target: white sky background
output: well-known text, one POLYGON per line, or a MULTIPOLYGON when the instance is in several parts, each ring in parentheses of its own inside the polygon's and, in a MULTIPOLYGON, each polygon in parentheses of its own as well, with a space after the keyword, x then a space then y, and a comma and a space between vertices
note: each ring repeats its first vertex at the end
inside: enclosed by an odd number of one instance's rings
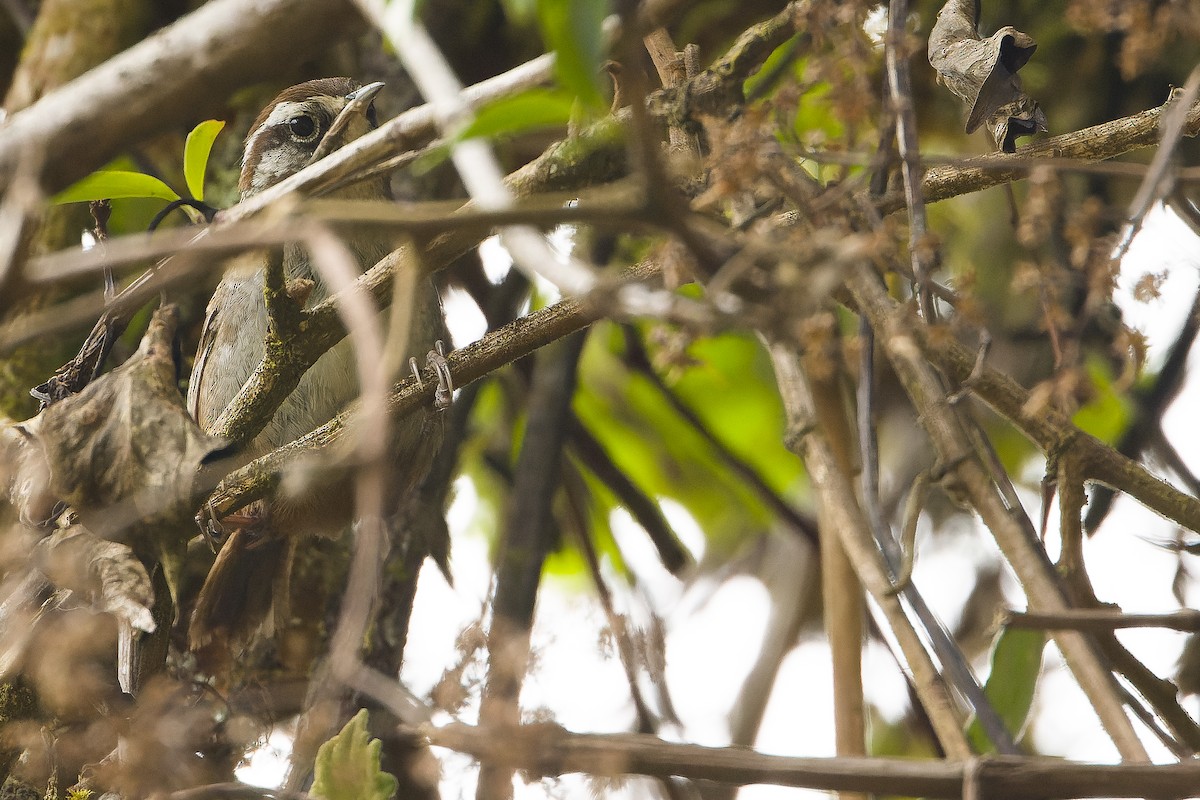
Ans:
MULTIPOLYGON (((720 584, 705 580, 689 589, 662 569, 641 533, 624 514, 613 523, 626 556, 668 627, 667 678, 684 726, 679 739, 712 746, 728 743, 728 710, 763 639, 769 603, 768 591, 754 577, 740 576, 720 584)), ((540 593, 534 635, 536 663, 525 684, 521 703, 527 714, 547 712, 566 728, 581 732, 616 732, 630 730, 635 720, 625 679, 611 647, 601 645, 604 617, 589 587, 550 581, 540 593)), ((403 677, 408 686, 422 696, 457 659, 456 640, 460 631, 480 618, 491 584, 486 539, 472 528, 479 505, 470 481, 460 478, 451 510, 453 589, 428 565, 419 586, 403 677)), ((1117 299, 1128 323, 1148 334, 1151 368, 1156 370, 1183 321, 1200 278, 1200 242, 1170 211, 1152 211, 1126 259, 1117 299), (1145 272, 1169 271, 1159 299, 1146 303, 1133 300, 1131 287, 1145 272)), ((1177 609, 1171 590, 1175 555, 1144 541, 1173 539, 1173 526, 1122 497, 1098 534, 1086 543, 1087 566, 1099 597, 1130 612, 1162 612, 1177 609)), ((822 639, 808 638, 784 659, 756 746, 764 752, 800 756, 833 756, 829 654, 822 639)), ((1049 647, 1032 735, 1040 752, 1081 760, 1115 761, 1116 753, 1072 678, 1049 647)), ((949 547, 920 549, 914 578, 934 609, 952 624, 970 589, 975 568, 994 545, 984 530, 973 540, 954 536, 949 547)), ((904 683, 889 654, 873 642, 865 652, 864 680, 869 700, 890 720, 902 714, 906 701, 904 683)), ((1121 639, 1159 675, 1172 675, 1185 635, 1156 629, 1120 633, 1121 639)), ((1197 437, 1195 408, 1200 407, 1200 381, 1192 380, 1164 418, 1166 434, 1188 458, 1188 444, 1197 437)), ((281 778, 289 742, 286 731, 279 731, 239 776, 258 785, 276 785, 281 778)), ((474 798, 475 772, 468 759, 439 751, 444 769, 443 798, 474 798)), ((560 780, 518 785, 518 799, 593 797, 587 779, 570 775, 560 780)), ((447 298, 458 345, 482 333, 482 319, 460 310, 465 304, 447 298)), ((697 559, 703 555, 704 538, 680 507, 664 509, 697 559)), ((780 800, 822 794, 757 785, 741 790, 739 800, 780 800)), ((654 797, 645 783, 635 782, 605 797, 654 797)), ((1012 607, 1024 606, 1014 580, 1006 589, 1012 607)), ((1169 758, 1150 736, 1145 738, 1157 760, 1169 758)), ((478 696, 462 716, 474 722, 478 696)), ((475 664, 467 675, 482 680, 482 665, 475 664)), ((1058 540, 1052 531, 1048 545, 1053 556, 1058 540)), ((489 270, 504 269, 491 254, 489 270)), ((765 562, 786 565, 788 559, 766 558, 765 562)), ((1196 698, 1187 699, 1189 711, 1197 712, 1196 698)), ((1189 605, 1200 601, 1193 589, 1189 605)), ((1032 511, 1039 500, 1026 498, 1032 511)))

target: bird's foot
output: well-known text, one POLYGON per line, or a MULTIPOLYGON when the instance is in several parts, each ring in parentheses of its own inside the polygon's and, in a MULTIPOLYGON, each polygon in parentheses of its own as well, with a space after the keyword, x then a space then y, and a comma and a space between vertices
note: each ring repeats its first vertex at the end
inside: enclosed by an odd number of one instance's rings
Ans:
MULTIPOLYGON (((437 378, 437 384, 434 397, 434 405, 437 410, 443 411, 450 406, 453 395, 454 387, 453 378, 450 371, 443 342, 439 339, 435 344, 435 348, 426 354, 426 364, 433 371, 437 378)), ((421 371, 415 358, 409 358, 410 368, 420 388, 424 389, 424 382, 421 375, 421 371)))
POLYGON ((249 528, 261 521, 259 514, 236 513, 220 516, 210 503, 205 503, 201 510, 195 517, 197 523, 205 540, 215 555, 227 539, 231 530, 249 528))

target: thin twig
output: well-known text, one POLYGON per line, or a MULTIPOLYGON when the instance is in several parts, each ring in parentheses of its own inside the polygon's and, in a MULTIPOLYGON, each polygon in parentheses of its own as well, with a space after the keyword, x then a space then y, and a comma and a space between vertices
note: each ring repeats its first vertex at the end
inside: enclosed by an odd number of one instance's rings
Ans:
POLYGON ((930 658, 896 596, 889 594, 892 583, 848 477, 840 469, 814 415, 812 399, 797 356, 789 346, 777 343, 769 346, 789 422, 789 444, 800 452, 821 499, 823 513, 828 515, 831 530, 839 536, 863 585, 870 593, 886 618, 912 672, 915 689, 931 721, 939 742, 949 757, 963 759, 971 754, 963 733, 962 722, 944 679, 930 658))
MULTIPOLYGON (((863 266, 850 278, 849 287, 861 311, 868 316, 879 335, 897 375, 913 403, 917 417, 930 436, 940 459, 952 472, 959 488, 965 491, 1021 581, 1032 605, 1040 610, 1059 611, 1066 607, 1063 591, 1028 518, 1020 508, 1010 508, 998 490, 990 471, 977 457, 977 447, 952 411, 940 376, 926 360, 918 343, 929 327, 917 324, 888 298, 872 268, 863 266)), ((1125 712, 1112 675, 1087 640, 1075 632, 1061 632, 1054 637, 1061 652, 1125 760, 1144 761, 1148 757, 1125 712)), ((964 380, 975 365, 972 357, 970 365, 959 377, 964 380)), ((988 377, 986 368, 976 385, 988 377)))
MULTIPOLYGON (((371 0, 357 0, 358 4, 386 37, 423 94, 431 100, 440 130, 452 139, 450 158, 470 196, 480 208, 493 210, 510 208, 514 201, 514 192, 505 182, 504 174, 489 142, 479 137, 457 142, 453 137, 469 123, 472 117, 470 105, 462 96, 463 89, 446 60, 421 23, 415 9, 415 0, 397 0, 384 8, 371 0)), ((516 226, 500 230, 500 241, 513 257, 514 265, 526 272, 529 278, 542 277, 565 294, 580 294, 590 290, 596 279, 592 269, 577 258, 569 256, 564 260, 556 256, 543 235, 532 228, 516 226)))
MULTIPOLYGON (((1133 407, 1132 420, 1114 447, 1117 452, 1131 459, 1139 460, 1146 448, 1158 446, 1168 462, 1174 462, 1178 465, 1172 467, 1182 478, 1191 475, 1185 464, 1172 458, 1169 446, 1162 431, 1161 422, 1166 409, 1178 397, 1187 375, 1187 363, 1197 337, 1200 333, 1200 288, 1194 294, 1189 313, 1171 345, 1161 368, 1149 386, 1136 386, 1132 393, 1133 407)), ((1093 489, 1084 522, 1085 531, 1090 535, 1095 532, 1107 517, 1115 498, 1115 492, 1107 486, 1099 485, 1093 489)), ((1192 484, 1193 494, 1197 488, 1192 484)))
POLYGON ((1165 628, 1178 631, 1193 632, 1200 631, 1200 610, 1184 609, 1174 612, 1150 614, 1125 613, 1118 610, 1068 609, 1057 612, 1007 612, 1002 621, 1003 626, 1039 629, 1068 629, 1086 631, 1107 631, 1132 628, 1165 628))
MULTIPOLYGON (((531 383, 528 422, 514 473, 514 484, 496 571, 492 622, 487 639, 489 658, 487 676, 480 707, 480 719, 484 724, 507 726, 520 722, 519 695, 529 657, 529 640, 544 558, 550 551, 554 534, 551 507, 558 483, 580 352, 585 338, 580 332, 539 351, 531 383)), ((486 764, 479 777, 477 796, 480 800, 499 800, 512 796, 512 771, 486 764)))
POLYGON ((713 449, 717 456, 743 481, 758 494, 759 498, 795 533, 814 545, 818 540, 816 521, 799 511, 779 495, 754 466, 733 452, 710 428, 682 398, 668 386, 653 365, 637 331, 626 325, 623 330, 628 365, 652 383, 668 403, 713 449))
MULTIPOLYGON (((1157 144, 1164 124, 1165 105, 1132 115, 1050 138, 1038 140, 1020 148, 1013 154, 998 153, 978 158, 973 166, 947 166, 931 168, 925 172, 922 190, 926 204, 1012 182, 1023 177, 1043 157, 1097 161, 1116 157, 1132 150, 1157 144)), ((875 203, 882 214, 887 214, 906 208, 906 199, 903 192, 890 192, 875 203)), ((1183 136, 1194 137, 1200 130, 1200 102, 1188 107, 1183 126, 1183 136)))
POLYGON ((911 82, 908 67, 908 54, 905 41, 908 12, 907 0, 890 0, 888 8, 888 29, 885 46, 888 83, 892 108, 895 114, 896 133, 904 186, 904 197, 909 216, 909 249, 919 308, 927 321, 934 322, 937 318, 929 283, 932 271, 928 255, 927 229, 915 111, 913 106, 911 82))
POLYGON ((664 567, 677 577, 693 564, 690 553, 677 538, 656 502, 644 493, 614 462, 602 445, 578 418, 572 416, 570 434, 572 447, 585 466, 613 492, 647 534, 654 546, 664 567))
POLYGON ((1183 88, 1170 97, 1162 120, 1160 144, 1128 211, 1128 223, 1111 258, 1114 263, 1119 263, 1127 252, 1134 238, 1141 229, 1147 215, 1156 203, 1172 191, 1170 169, 1174 159, 1177 147, 1184 133, 1187 110, 1192 107, 1200 96, 1200 66, 1196 66, 1191 72, 1183 88))
POLYGON ((498 730, 456 724, 421 730, 431 744, 463 752, 480 760, 526 770, 532 774, 552 776, 578 772, 611 777, 626 775, 674 775, 735 785, 766 784, 832 791, 853 791, 916 797, 962 798, 964 783, 973 777, 989 796, 1026 800, 1047 800, 1064 797, 1087 798, 1111 797, 1126 798, 1191 796, 1200 782, 1200 761, 1162 764, 1088 764, 1048 758, 1011 756, 978 758, 970 768, 965 760, 947 761, 882 758, 802 758, 767 755, 739 747, 720 748, 674 743, 639 734, 575 734, 550 724, 498 730))

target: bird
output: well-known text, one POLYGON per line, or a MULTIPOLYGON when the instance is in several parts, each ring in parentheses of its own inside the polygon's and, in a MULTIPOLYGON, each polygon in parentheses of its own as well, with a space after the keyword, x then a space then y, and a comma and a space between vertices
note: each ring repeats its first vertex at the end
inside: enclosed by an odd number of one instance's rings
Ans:
MULTIPOLYGON (((291 565, 299 545, 310 535, 335 535, 349 523, 352 513, 351 491, 344 476, 339 483, 310 489, 301 496, 279 496, 257 502, 223 521, 230 529, 197 596, 188 627, 189 647, 195 652, 225 654, 285 621, 291 565)), ((377 126, 373 99, 383 84, 361 85, 351 78, 337 77, 307 81, 283 90, 255 119, 245 139, 239 189, 242 201, 255 196, 377 126)), ((248 253, 230 263, 208 304, 187 393, 188 410, 206 434, 258 365, 264 353, 269 321, 263 293, 267 255, 248 253)), ((315 361, 266 426, 241 452, 245 462, 286 444, 326 423, 359 394, 351 340, 345 338, 315 361)), ((405 485, 413 485, 427 469, 440 440, 440 428, 419 414, 398 422, 391 435, 394 464, 405 464, 405 485)), ((413 359, 437 350, 446 333, 439 297, 431 279, 417 279, 405 355, 413 359)), ((283 247, 283 264, 290 295, 308 307, 330 295, 301 243, 283 247)), ((392 250, 388 237, 354 232, 345 241, 362 271, 368 269, 392 250)), ((331 196, 342 199, 383 200, 392 198, 385 174, 336 190, 331 196)))

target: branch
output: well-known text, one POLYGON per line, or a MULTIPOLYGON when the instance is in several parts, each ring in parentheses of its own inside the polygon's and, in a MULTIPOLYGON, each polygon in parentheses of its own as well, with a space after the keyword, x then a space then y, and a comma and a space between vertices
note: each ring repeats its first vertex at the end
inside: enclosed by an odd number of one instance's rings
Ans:
POLYGON ((53 92, 12 117, 0 130, 0 195, 7 189, 22 161, 37 153, 49 154, 42 172, 43 189, 54 193, 106 163, 131 143, 187 124, 224 106, 233 90, 281 73, 350 32, 361 20, 346 0, 264 0, 249 5, 241 0, 214 0, 53 92))
POLYGON ((918 349, 954 383, 969 382, 972 393, 1013 424, 1047 454, 1060 455, 1073 452, 1084 478, 1118 488, 1155 512, 1191 530, 1200 531, 1200 501, 1180 491, 1151 473, 1143 466, 1117 452, 1075 426, 1066 415, 1051 407, 1031 404, 1029 392, 1008 375, 984 364, 976 368, 976 355, 948 336, 934 336, 923 326, 899 322, 906 315, 897 304, 888 300, 888 309, 879 308, 877 313, 883 314, 908 328, 918 349))
POLYGON ((823 518, 840 539, 863 587, 871 594, 886 619, 912 673, 914 687, 942 746, 952 757, 965 758, 971 754, 956 707, 945 680, 931 660, 892 586, 888 573, 848 476, 841 470, 814 410, 813 398, 795 351, 788 345, 772 343, 769 349, 788 419, 788 446, 802 456, 811 481, 819 496, 823 518))
POLYGON ((1002 624, 1011 627, 1042 629, 1068 629, 1105 632, 1117 629, 1138 628, 1163 628, 1187 632, 1200 632, 1200 611, 1189 609, 1160 614, 1130 614, 1115 610, 1071 609, 1054 613, 1024 612, 1008 612, 1002 624))
MULTIPOLYGON (((456 386, 462 387, 514 361, 603 317, 611 307, 610 296, 623 286, 657 277, 658 269, 651 264, 642 264, 624 272, 619 279, 584 298, 570 298, 516 320, 473 344, 450 353, 446 358, 456 386)), ((222 516, 268 494, 277 484, 287 465, 296 459, 334 445, 351 425, 357 407, 352 407, 319 428, 290 444, 264 455, 227 476, 209 499, 217 516, 222 516)), ((427 371, 420 385, 413 377, 398 385, 389 399, 389 411, 398 416, 409 414, 433 400, 437 377, 427 371)))
POLYGON ((673 576, 680 577, 693 563, 690 553, 678 539, 655 500, 644 492, 612 459, 605 448, 578 418, 573 416, 570 422, 571 447, 584 466, 612 491, 638 524, 643 528, 654 547, 662 564, 673 576))
POLYGON ((897 145, 901 162, 905 204, 909 217, 909 252, 918 304, 925 319, 931 322, 936 320, 936 312, 929 284, 931 267, 930 248, 926 241, 927 231, 925 201, 920 173, 917 121, 912 98, 912 89, 905 42, 908 19, 908 3, 904 0, 890 0, 888 8, 888 27, 885 45, 886 77, 893 111, 897 145))
MULTIPOLYGON (((849 280, 849 288, 861 312, 869 318, 890 361, 938 455, 994 537, 1021 582, 1032 607, 1054 613, 1066 609, 1066 601, 1054 571, 1030 522, 1019 505, 1011 508, 1000 494, 991 474, 980 459, 969 435, 963 428, 920 342, 942 337, 930 337, 928 327, 918 323, 885 293, 878 275, 868 266, 857 267, 849 280)), ((1059 632, 1053 637, 1078 682, 1125 760, 1146 761, 1147 756, 1124 710, 1115 680, 1088 640, 1074 632, 1059 632)), ((953 381, 966 381, 975 360, 972 356, 963 374, 947 376, 953 381)))
POLYGON ((732 472, 758 495, 759 499, 790 528, 793 533, 814 545, 818 542, 817 524, 814 519, 798 510, 786 501, 772 488, 757 468, 732 451, 704 422, 663 379, 653 365, 638 333, 631 326, 623 326, 627 365, 650 382, 672 409, 713 449, 714 453, 732 472))
MULTIPOLYGON (((580 356, 585 339, 579 332, 538 352, 529 386, 528 421, 515 467, 513 485, 495 570, 492 621, 487 635, 488 669, 479 709, 480 722, 505 727, 519 723, 521 688, 530 659, 530 638, 544 561, 553 548, 557 531, 552 512, 552 502, 559 486, 580 356)), ((512 772, 494 764, 485 764, 478 777, 477 800, 501 800, 512 797, 512 772)))
POLYGON ((1084 798, 1107 797, 1129 798, 1190 796, 1200 782, 1200 762, 1121 765, 1086 764, 1040 757, 991 757, 958 762, 884 758, 805 758, 765 755, 746 748, 705 746, 667 742, 652 736, 633 734, 574 734, 554 725, 530 725, 499 731, 459 724, 421 729, 430 744, 455 750, 490 763, 499 763, 549 777, 578 772, 602 776, 674 776, 739 785, 768 784, 831 791, 851 791, 915 797, 962 798, 965 783, 972 779, 990 797, 1005 797, 1011 800, 1047 800, 1064 797, 1084 798))
MULTIPOLYGON (((1170 105, 1165 105, 1133 115, 1036 142, 1020 148, 1013 154, 995 154, 971 160, 967 164, 932 168, 926 172, 923 187, 926 202, 934 202, 1012 182, 1021 178, 1028 172, 1030 163, 1041 158, 1062 158, 1095 161, 1110 159, 1135 149, 1156 145, 1160 140, 1163 115, 1170 105)), ((894 191, 875 201, 880 213, 889 214, 905 207, 904 192, 894 191)), ((1200 133, 1200 102, 1188 109, 1183 128, 1183 135, 1193 137, 1200 133)))
MULTIPOLYGON (((814 476, 813 481, 821 495, 819 520, 820 569, 825 631, 831 654, 834 715, 835 751, 839 756, 863 756, 867 754, 862 661, 865 626, 865 603, 862 584, 850 559, 850 552, 834 530, 838 522, 828 507, 831 493, 814 476)), ((853 435, 848 422, 841 378, 842 374, 836 318, 830 313, 816 314, 808 320, 808 336, 801 364, 809 400, 811 419, 823 432, 823 446, 829 449, 834 461, 824 468, 839 471, 837 479, 849 483, 855 468, 853 435)), ((839 800, 866 800, 860 796, 842 793, 839 800)), ((955 753, 953 743, 944 743, 946 752, 955 753)), ((818 446, 807 449, 808 458, 814 457, 818 446)), ((938 721, 931 711, 931 718, 936 730, 938 721)))
POLYGON ((726 53, 708 68, 688 81, 651 94, 647 100, 647 108, 653 115, 666 117, 671 126, 695 127, 699 115, 723 116, 733 106, 743 104, 743 82, 758 70, 769 56, 798 32, 798 28, 810 6, 809 0, 795 0, 773 17, 744 31, 726 53))

